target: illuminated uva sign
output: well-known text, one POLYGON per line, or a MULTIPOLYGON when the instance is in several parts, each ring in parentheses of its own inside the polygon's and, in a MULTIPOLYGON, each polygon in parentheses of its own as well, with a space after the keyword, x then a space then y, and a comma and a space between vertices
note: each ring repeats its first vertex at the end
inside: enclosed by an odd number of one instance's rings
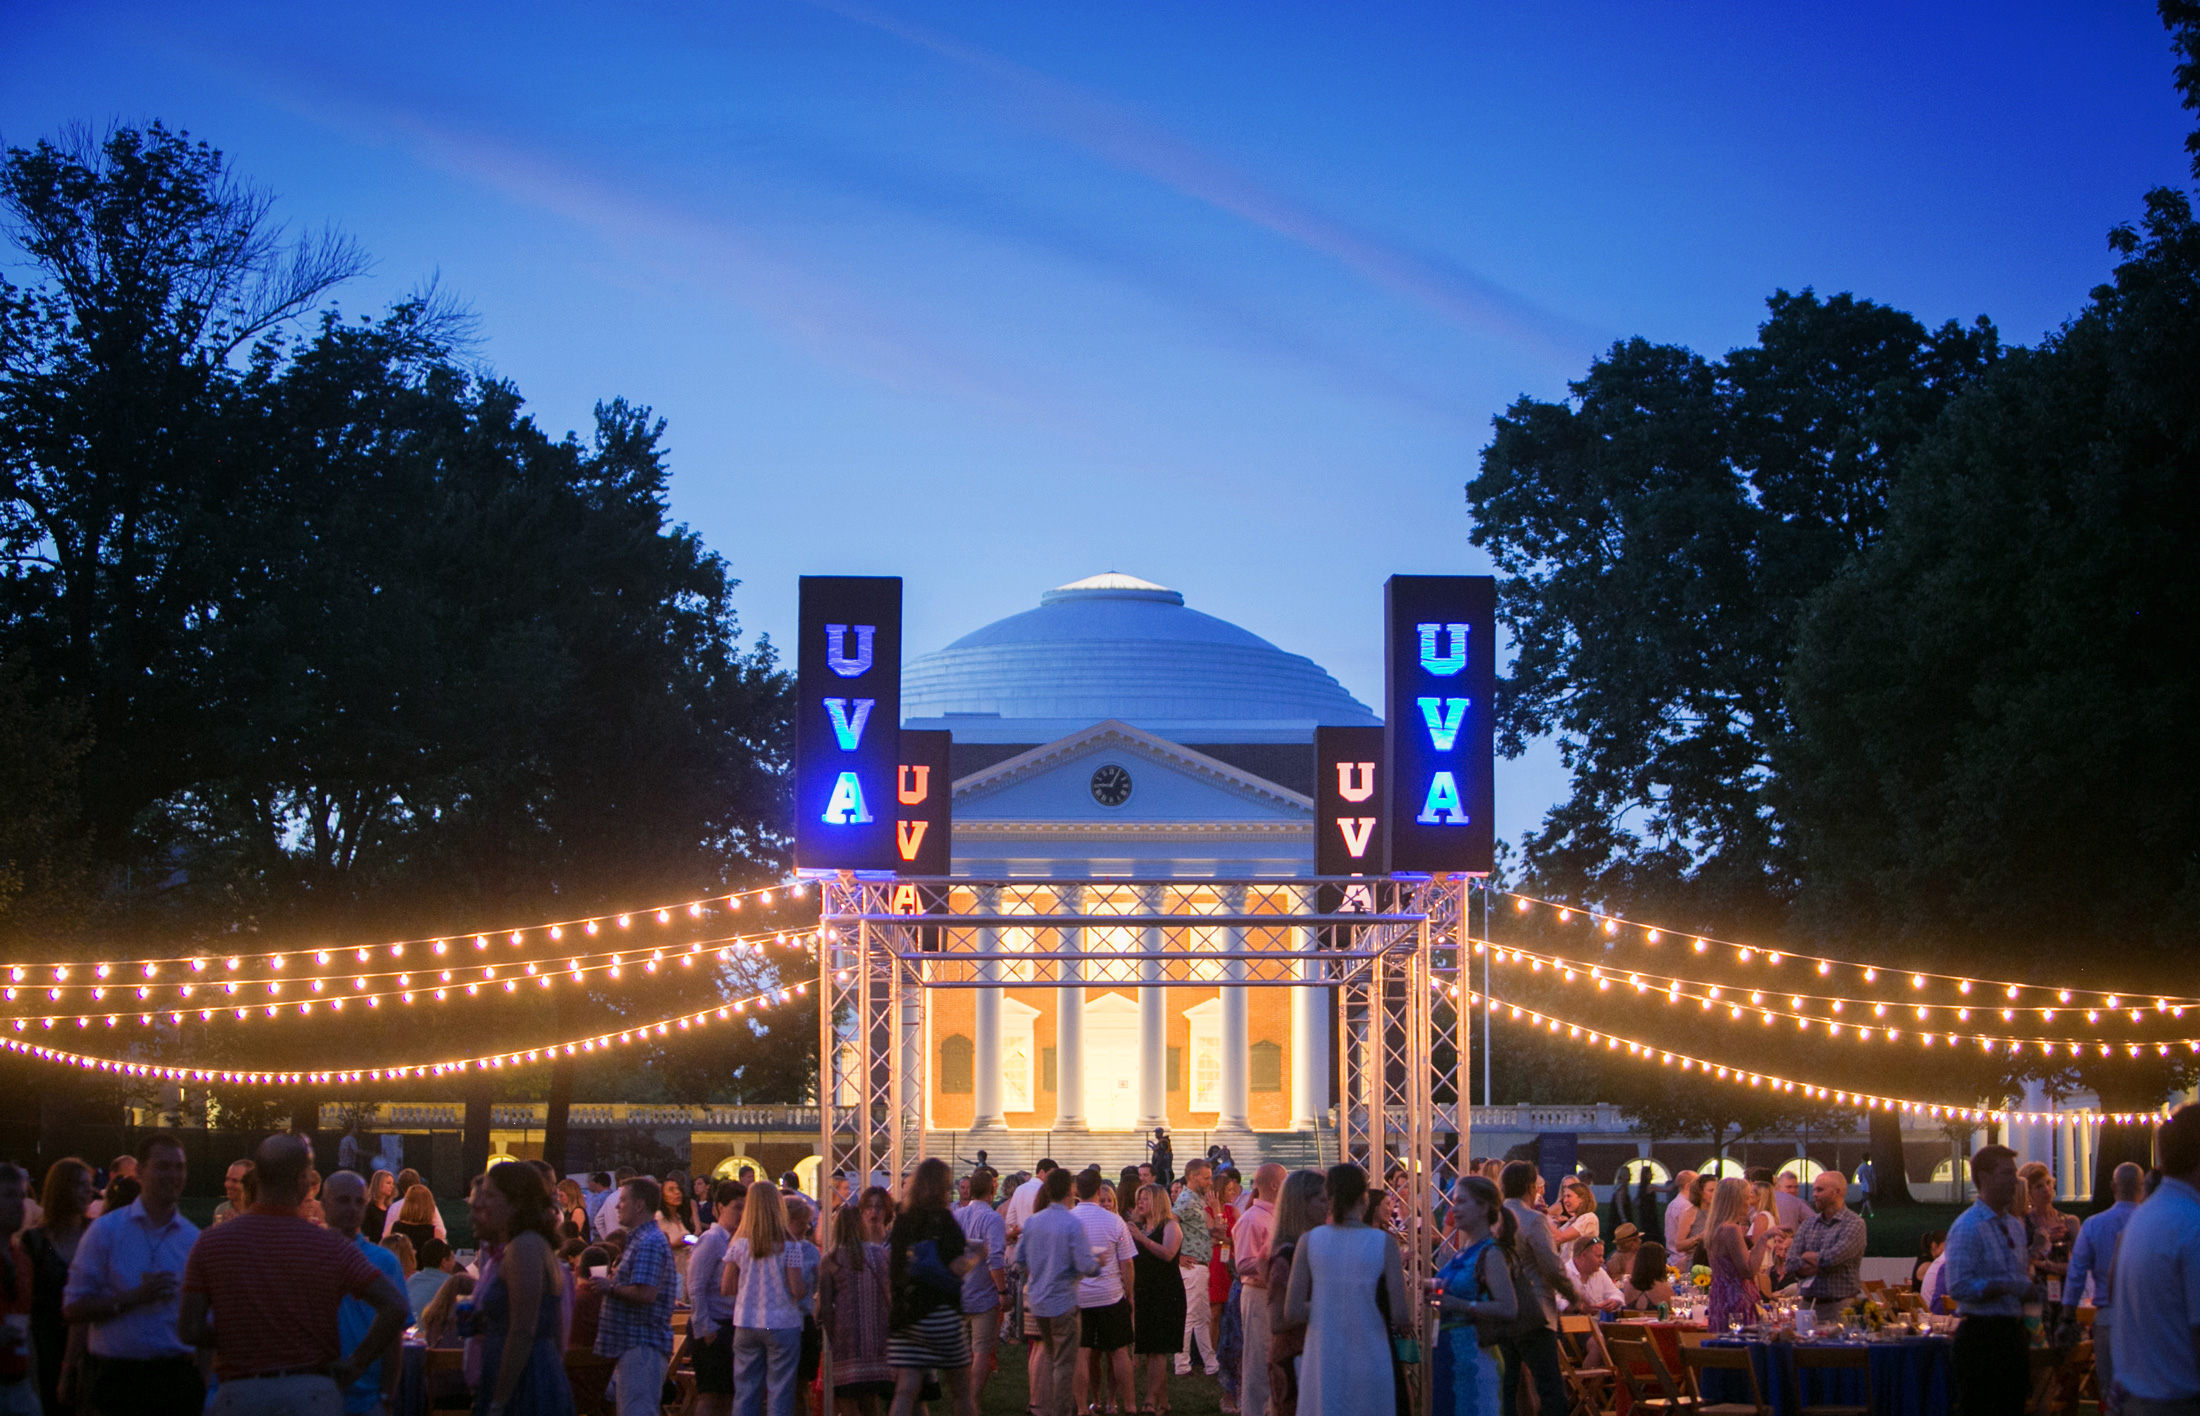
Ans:
POLYGON ((900 750, 901 582, 898 577, 805 577, 800 581, 795 790, 796 861, 799 869, 893 871, 900 865, 896 779, 900 750))
POLYGON ((950 873, 951 841, 951 732, 905 729, 899 733, 899 758, 895 788, 895 839, 898 873, 906 876, 944 876, 950 873))
POLYGON ((1385 586, 1386 684, 1385 719, 1389 844, 1388 871, 1395 874, 1488 873, 1493 867, 1494 657, 1495 581, 1487 576, 1393 576, 1385 586))
POLYGON ((1382 822, 1388 810, 1385 731, 1377 726, 1321 726, 1316 728, 1316 874, 1326 876, 1387 873, 1387 838, 1382 822))

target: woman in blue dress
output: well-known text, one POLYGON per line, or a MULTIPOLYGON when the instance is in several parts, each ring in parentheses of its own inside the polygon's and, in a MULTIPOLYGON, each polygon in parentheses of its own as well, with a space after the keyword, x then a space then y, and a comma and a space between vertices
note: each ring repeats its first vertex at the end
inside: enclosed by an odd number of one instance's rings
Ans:
POLYGON ((475 1325, 484 1338, 482 1381, 475 1400, 475 1416, 573 1416, 575 1408, 563 1361, 562 1300, 566 1275, 556 1257, 556 1204, 535 1167, 506 1161, 490 1168, 472 1209, 477 1239, 500 1239, 504 1246, 492 1277, 476 1296, 475 1325))
POLYGON ((1454 1185, 1450 1214, 1459 1250, 1431 1282, 1438 1308, 1438 1331, 1433 1353, 1434 1398, 1431 1416, 1496 1416, 1502 1406, 1498 1354, 1494 1336, 1485 1344, 1479 1332, 1514 1318, 1518 1306, 1505 1255, 1513 1241, 1514 1219, 1504 1209, 1496 1186, 1482 1176, 1467 1176, 1454 1185))

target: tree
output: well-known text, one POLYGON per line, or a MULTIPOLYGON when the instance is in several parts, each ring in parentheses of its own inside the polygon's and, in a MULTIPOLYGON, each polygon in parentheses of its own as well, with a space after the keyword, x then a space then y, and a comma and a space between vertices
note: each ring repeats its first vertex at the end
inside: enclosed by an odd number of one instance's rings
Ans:
POLYGON ((1729 930, 1777 925, 1794 887, 1780 822, 1766 791, 1789 719, 1781 683, 1804 599, 1877 534, 1894 465, 1955 392, 1993 362, 1999 348, 1991 326, 1926 328, 1908 315, 1844 294, 1825 301, 1810 292, 1774 295, 1757 343, 1714 364, 1687 350, 1631 338, 1614 345, 1561 404, 1522 398, 1498 418, 1478 476, 1467 488, 1475 541, 1500 569, 1500 613, 1518 648, 1498 695, 1502 750, 1516 755, 1532 736, 1557 733, 1573 792, 1524 843, 1528 876, 1554 893, 1717 920, 1729 930))

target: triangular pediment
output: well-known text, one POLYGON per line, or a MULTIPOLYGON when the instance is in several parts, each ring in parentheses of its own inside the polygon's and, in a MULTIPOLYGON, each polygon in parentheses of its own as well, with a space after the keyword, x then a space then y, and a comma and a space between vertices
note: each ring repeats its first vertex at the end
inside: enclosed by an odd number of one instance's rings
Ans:
POLYGON ((955 782, 954 811, 959 826, 964 821, 1131 822, 1310 822, 1315 805, 1310 798, 1224 762, 1111 719, 991 766, 955 782), (1120 803, 1105 800, 1111 794, 1127 791, 1120 803))

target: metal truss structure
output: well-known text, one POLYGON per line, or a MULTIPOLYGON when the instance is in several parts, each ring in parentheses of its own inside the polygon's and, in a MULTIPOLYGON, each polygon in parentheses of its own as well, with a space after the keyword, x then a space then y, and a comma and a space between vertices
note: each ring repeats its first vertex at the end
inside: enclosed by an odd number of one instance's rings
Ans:
POLYGON ((1409 1179, 1393 1197, 1414 1236, 1405 1258, 1409 1289, 1418 1295, 1444 1258, 1437 1223, 1437 1177, 1456 1174, 1467 1152, 1470 1017, 1459 1001, 1468 990, 1468 880, 1346 877, 1156 879, 954 878, 860 880, 845 874, 826 882, 820 927, 820 1146, 824 1175, 899 1177, 925 1157, 925 1000, 932 989, 1108 987, 1326 987, 1334 999, 1339 1154, 1362 1165, 1376 1185, 1401 1168, 1409 1179))

